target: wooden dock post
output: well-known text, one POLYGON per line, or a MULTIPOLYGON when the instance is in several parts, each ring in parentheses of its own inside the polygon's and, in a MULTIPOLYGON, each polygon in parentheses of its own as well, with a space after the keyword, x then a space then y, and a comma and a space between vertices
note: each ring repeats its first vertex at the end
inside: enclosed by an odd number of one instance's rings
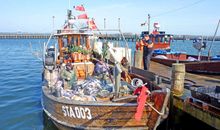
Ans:
POLYGON ((141 69, 143 68, 142 63, 143 65, 143 52, 141 50, 137 50, 135 51, 134 62, 134 66, 141 69))
POLYGON ((174 125, 176 121, 175 118, 175 114, 176 114, 174 110, 174 96, 177 96, 178 97, 183 95, 184 91, 184 86, 185 70, 185 65, 183 64, 178 63, 174 63, 173 65, 172 63, 172 69, 171 82, 171 86, 170 103, 170 108, 169 106, 170 112, 169 110, 168 125, 169 129, 173 130, 175 125, 174 125))
POLYGON ((174 96, 182 96, 184 91, 184 86, 185 70, 185 64, 174 63, 173 65, 172 63, 172 74, 171 79, 172 77, 171 86, 171 91, 174 96))

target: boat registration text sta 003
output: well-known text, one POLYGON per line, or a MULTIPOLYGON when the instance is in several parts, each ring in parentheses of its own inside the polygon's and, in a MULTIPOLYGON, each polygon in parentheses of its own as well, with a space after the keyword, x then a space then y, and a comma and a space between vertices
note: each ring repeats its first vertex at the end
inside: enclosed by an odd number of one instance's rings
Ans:
POLYGON ((82 107, 74 107, 66 106, 62 106, 62 111, 64 116, 67 117, 82 119, 86 119, 91 120, 92 118, 91 112, 89 108, 85 107, 86 108, 82 107))

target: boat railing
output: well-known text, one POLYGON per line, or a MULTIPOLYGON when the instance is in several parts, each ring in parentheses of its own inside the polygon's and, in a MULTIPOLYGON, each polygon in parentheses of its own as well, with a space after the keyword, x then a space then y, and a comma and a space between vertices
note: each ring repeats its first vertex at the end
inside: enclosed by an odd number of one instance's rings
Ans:
POLYGON ((48 44, 49 44, 54 34, 54 33, 53 31, 50 35, 50 36, 46 43, 44 41, 43 46, 43 63, 45 66, 45 59, 46 49, 48 48, 48 44))
POLYGON ((90 34, 92 35, 92 34, 91 30, 85 29, 61 29, 57 30, 57 32, 53 35, 59 35, 72 34, 88 34, 86 35, 90 34))
POLYGON ((220 19, 219 19, 215 32, 210 46, 208 52, 208 60, 210 60, 211 52, 211 50, 213 43, 215 40, 219 26, 220 22, 220 19))
POLYGON ((57 59, 56 58, 58 54, 57 53, 57 48, 56 43, 57 42, 53 43, 53 45, 49 47, 48 47, 51 42, 51 39, 54 38, 54 32, 56 31, 52 31, 48 40, 46 41, 48 42, 44 42, 43 45, 43 56, 42 57, 43 61, 43 65, 46 66, 45 61, 46 63, 46 57, 45 57, 47 54, 47 49, 51 48, 52 46, 54 48, 54 67, 57 59))
POLYGON ((106 36, 108 31, 109 32, 118 32, 120 34, 119 37, 123 37, 122 38, 125 43, 125 46, 124 46, 126 50, 125 56, 127 59, 131 59, 130 58, 128 54, 128 50, 129 48, 128 43, 125 37, 123 31, 122 33, 121 29, 100 29, 96 30, 93 30, 99 33, 99 34, 103 34, 100 32, 102 32, 106 33, 106 36))

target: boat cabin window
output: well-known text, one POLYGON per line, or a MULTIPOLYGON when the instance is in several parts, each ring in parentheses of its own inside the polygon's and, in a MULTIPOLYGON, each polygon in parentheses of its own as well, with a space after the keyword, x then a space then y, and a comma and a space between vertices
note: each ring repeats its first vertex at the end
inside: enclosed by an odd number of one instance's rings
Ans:
POLYGON ((165 40, 165 42, 169 42, 169 37, 166 37, 165 40))
POLYGON ((158 35, 156 38, 156 42, 164 44, 162 43, 168 43, 169 41, 169 37, 165 35, 158 35))
POLYGON ((171 38, 170 36, 166 36, 165 38, 165 42, 168 43, 170 42, 171 38))
POLYGON ((152 41, 157 44, 158 43, 162 44, 165 43, 171 43, 169 42, 173 39, 169 36, 165 35, 155 35, 151 37, 152 41))
POLYGON ((67 39, 63 39, 62 43, 63 41, 63 47, 67 47, 68 45, 67 39))
POLYGON ((85 47, 83 46, 87 46, 85 45, 86 41, 86 37, 85 36, 81 36, 80 38, 81 42, 80 40, 81 46, 85 47))
POLYGON ((74 45, 74 37, 71 37, 69 42, 70 42, 71 45, 74 45))
POLYGON ((73 45, 77 45, 78 41, 78 38, 75 36, 73 36, 72 39, 72 43, 71 44, 73 45))
POLYGON ((155 37, 154 35, 155 41, 153 42, 158 43, 160 42, 160 37, 161 36, 157 35, 155 37))

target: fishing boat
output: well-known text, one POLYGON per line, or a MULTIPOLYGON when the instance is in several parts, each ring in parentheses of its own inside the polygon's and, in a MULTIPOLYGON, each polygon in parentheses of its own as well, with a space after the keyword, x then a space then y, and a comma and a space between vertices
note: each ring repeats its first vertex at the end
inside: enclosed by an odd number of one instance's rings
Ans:
MULTIPOLYGON (((154 44, 154 48, 153 46, 154 51, 151 60, 155 62, 169 66, 172 66, 173 63, 184 63, 186 68, 187 73, 188 72, 196 73, 211 74, 215 74, 219 75, 220 73, 220 68, 217 66, 220 66, 220 61, 218 56, 216 56, 209 58, 209 56, 201 56, 201 50, 206 48, 206 42, 201 38, 195 39, 195 40, 192 46, 198 50, 198 55, 192 55, 188 54, 185 52, 175 51, 171 49, 170 44, 171 46, 173 39, 172 41, 173 36, 169 34, 167 34, 163 31, 159 31, 159 28, 158 23, 154 23, 154 29, 152 33, 149 33, 149 31, 144 31, 142 32, 140 37, 143 39, 144 35, 149 35, 151 40, 154 44)), ((136 42, 136 50, 143 50, 143 46, 140 45, 139 41, 137 44, 136 42)))
MULTIPOLYGON (((187 57, 184 59, 180 59, 179 56, 175 56, 180 54, 171 54, 171 55, 174 58, 167 58, 163 59, 165 55, 153 57, 152 58, 151 60, 168 66, 172 66, 173 63, 177 63, 177 62, 186 64, 185 65, 187 73, 188 72, 194 73, 209 74, 219 75, 220 74, 220 70, 219 65, 220 67, 220 61, 209 61, 207 60, 201 61, 202 60, 198 61, 198 60, 191 61, 188 59, 197 59, 198 56, 193 55, 189 55, 183 54, 187 57)), ((207 58, 208 57, 204 58, 207 59, 207 58)))
MULTIPOLYGON (((145 71, 133 67, 127 68, 130 70, 124 69, 122 64, 117 60, 119 55, 115 54, 115 48, 113 49, 108 44, 107 46, 108 41, 103 41, 103 45, 107 45, 105 53, 111 56, 114 61, 113 64, 109 64, 103 55, 94 56, 91 49, 96 44, 91 42, 97 40, 94 35, 91 26, 87 28, 76 27, 67 22, 63 28, 53 33, 47 43, 44 44, 43 63, 44 67, 42 93, 42 103, 43 109, 46 114, 60 130, 79 129, 150 129, 148 130, 156 129, 160 122, 167 117, 168 111, 168 105, 170 90, 162 87, 152 82, 152 80, 142 75, 145 71), (53 37, 58 41, 54 43, 53 37), (54 46, 49 46, 51 44, 54 46)), ((72 21, 72 15, 71 10, 68 10, 67 21, 72 21)), ((84 7, 80 5, 75 7, 77 9, 83 11, 84 7)), ((125 59, 126 56, 121 56, 119 60, 125 59)), ((128 50, 125 48, 119 48, 123 50, 128 50)), ((92 20, 93 26, 95 26, 92 20)))
POLYGON ((204 43, 200 41, 198 42, 194 42, 194 46, 199 52, 199 54, 197 55, 191 55, 187 54, 184 52, 176 52, 160 50, 155 50, 153 56, 151 60, 168 66, 172 66, 173 63, 177 63, 177 62, 186 64, 185 65, 187 73, 188 72, 196 73, 211 74, 220 74, 220 68, 217 66, 220 66, 220 61, 217 56, 210 58, 210 60, 208 56, 202 56, 201 57, 200 52, 203 46, 204 48, 204 43))
MULTIPOLYGON (((166 34, 165 31, 159 31, 159 23, 154 23, 154 29, 151 34, 149 31, 142 31, 140 37, 140 39, 143 39, 145 35, 149 35, 150 39, 154 44, 153 49, 156 50, 162 50, 169 51, 171 50, 170 46, 173 39, 173 35, 169 34, 166 34)), ((142 46, 139 40, 136 44, 136 50, 141 50, 142 52, 143 48, 143 44, 142 46)))

